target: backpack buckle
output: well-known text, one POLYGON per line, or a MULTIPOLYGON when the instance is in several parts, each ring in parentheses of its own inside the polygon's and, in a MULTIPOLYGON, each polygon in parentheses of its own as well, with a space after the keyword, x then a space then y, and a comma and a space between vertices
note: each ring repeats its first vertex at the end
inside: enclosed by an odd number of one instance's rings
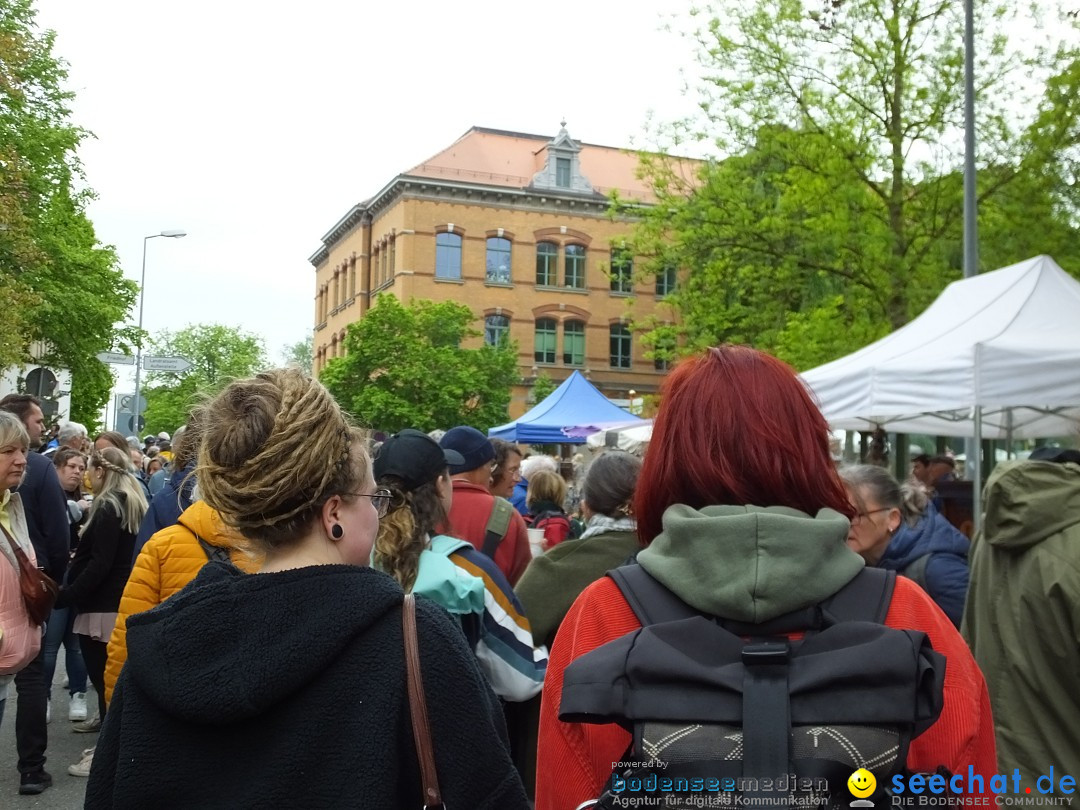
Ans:
POLYGON ((790 658, 790 646, 787 640, 781 641, 755 642, 746 644, 742 649, 742 661, 745 666, 778 665, 787 665, 790 658))

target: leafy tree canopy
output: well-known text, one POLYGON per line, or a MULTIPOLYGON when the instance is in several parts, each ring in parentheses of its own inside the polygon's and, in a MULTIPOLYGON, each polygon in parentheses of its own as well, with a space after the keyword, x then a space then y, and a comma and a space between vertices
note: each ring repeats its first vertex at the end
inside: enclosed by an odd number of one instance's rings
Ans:
POLYGON ((305 339, 282 347, 281 358, 285 366, 294 366, 311 374, 314 364, 313 335, 309 334, 305 339))
POLYGON ((511 344, 462 348, 462 343, 481 334, 469 325, 476 319, 467 306, 453 302, 413 301, 406 307, 393 296, 383 294, 363 318, 349 326, 345 343, 345 356, 329 360, 320 377, 341 405, 365 425, 391 433, 410 426, 425 431, 465 424, 484 430, 507 421, 511 387, 518 380, 516 348, 511 344))
POLYGON ((147 375, 145 394, 148 407, 144 415, 148 432, 155 433, 165 430, 171 433, 186 422, 192 407, 217 393, 234 379, 251 376, 267 366, 262 338, 237 328, 216 324, 195 324, 176 332, 164 331, 152 338, 150 354, 158 356, 179 356, 192 363, 192 368, 184 372, 153 372, 147 375))
MULTIPOLYGON (((658 204, 647 208, 616 199, 613 212, 639 216, 632 249, 647 258, 646 275, 678 267, 679 286, 667 299, 671 311, 638 324, 658 360, 721 341, 747 342, 776 353, 802 369, 838 357, 906 323, 925 308, 948 282, 960 276, 962 200, 962 3, 938 0, 831 0, 825 3, 794 0, 714 0, 692 15, 701 68, 700 118, 674 123, 656 133, 670 151, 694 142, 713 144, 718 155, 694 167, 660 153, 642 156, 642 172, 654 187, 658 204)), ((1005 36, 1012 26, 1041 24, 1026 7, 975 0, 979 34, 977 66, 981 266, 988 270, 1048 251, 1073 272, 1080 271, 1077 225, 1076 143, 1080 142, 1080 48, 1056 32, 1075 27, 1059 9, 1048 15, 1038 44, 1005 36), (1012 101, 1023 96, 1034 100, 1021 112, 1012 101)))
POLYGON ((54 33, 38 29, 31 0, 0 0, 0 224, 0 298, 6 303, 4 316, 0 321, 0 367, 30 360, 30 344, 37 342, 39 358, 44 364, 69 368, 73 375, 71 418, 95 428, 112 384, 111 372, 94 357, 98 352, 130 343, 134 333, 114 326, 125 319, 136 298, 136 285, 122 277, 113 248, 101 245, 84 210, 93 193, 85 187, 76 150, 88 133, 71 122, 69 105, 73 95, 62 87, 67 77, 65 64, 53 54, 54 33))

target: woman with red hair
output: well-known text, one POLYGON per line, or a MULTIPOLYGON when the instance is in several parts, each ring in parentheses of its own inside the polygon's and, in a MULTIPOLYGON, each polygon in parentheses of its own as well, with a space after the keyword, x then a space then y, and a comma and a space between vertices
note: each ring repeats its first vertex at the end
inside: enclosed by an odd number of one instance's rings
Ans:
MULTIPOLYGON (((865 562, 846 545, 850 519, 856 516, 830 456, 826 422, 797 374, 783 362, 746 346, 720 346, 680 364, 667 378, 635 497, 640 567, 697 612, 755 625, 826 600, 857 576, 865 562)), ((539 735, 536 810, 568 810, 601 795, 616 762, 625 758, 632 736, 620 726, 560 722, 559 717, 565 669, 574 659, 642 627, 614 580, 605 576, 582 592, 564 619, 552 648, 544 688, 539 735)), ((937 721, 910 744, 906 764, 913 772, 934 772, 940 765, 955 773, 993 774, 996 768, 992 718, 984 678, 952 623, 917 585, 898 577, 885 622, 890 627, 922 631, 947 659, 943 708, 937 721)))

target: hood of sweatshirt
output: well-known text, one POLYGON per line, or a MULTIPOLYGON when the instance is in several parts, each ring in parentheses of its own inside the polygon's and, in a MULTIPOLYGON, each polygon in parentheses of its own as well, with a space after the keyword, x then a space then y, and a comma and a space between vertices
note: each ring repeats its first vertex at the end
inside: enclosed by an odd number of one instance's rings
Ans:
POLYGON ((663 515, 663 530, 637 558, 644 569, 692 607, 711 615, 749 623, 760 623, 826 599, 854 578, 864 565, 862 558, 846 546, 850 521, 843 515, 830 509, 822 509, 814 517, 788 507, 710 506, 697 510, 679 504, 669 507, 663 515))
POLYGON ((1022 460, 1001 463, 995 467, 986 484, 984 528, 981 535, 990 545, 1020 551, 1035 545, 1073 525, 1080 523, 1080 464, 1022 460))
POLYGON ((265 574, 244 574, 225 564, 214 562, 206 564, 189 586, 156 608, 129 618, 127 636, 129 677, 164 712, 190 722, 211 725, 229 725, 265 713, 321 676, 348 647, 362 639, 389 611, 399 613, 404 593, 393 579, 373 569, 342 565, 316 566, 265 574))

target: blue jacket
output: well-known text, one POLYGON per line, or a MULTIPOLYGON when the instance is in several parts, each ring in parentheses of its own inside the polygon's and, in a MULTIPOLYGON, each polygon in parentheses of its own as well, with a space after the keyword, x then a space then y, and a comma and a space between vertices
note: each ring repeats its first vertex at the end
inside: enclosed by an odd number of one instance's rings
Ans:
POLYGON ((510 502, 520 514, 524 516, 528 514, 526 499, 528 484, 527 480, 521 478, 515 485, 512 495, 509 499, 510 502))
POLYGON ((179 520, 180 516, 192 503, 192 492, 195 480, 192 474, 195 464, 194 460, 183 469, 170 473, 159 493, 150 501, 149 508, 141 524, 135 543, 133 561, 151 536, 160 530, 176 524, 179 520))
POLYGON ((39 564, 56 583, 62 583, 68 565, 70 536, 66 498, 51 460, 36 452, 30 451, 27 455, 26 473, 23 482, 14 490, 20 494, 26 516, 28 532, 39 564))
POLYGON ((925 571, 925 590, 958 628, 961 620, 968 586, 969 574, 967 558, 970 541, 929 503, 926 513, 913 528, 903 524, 893 537, 878 566, 901 573, 920 557, 930 554, 925 571))

